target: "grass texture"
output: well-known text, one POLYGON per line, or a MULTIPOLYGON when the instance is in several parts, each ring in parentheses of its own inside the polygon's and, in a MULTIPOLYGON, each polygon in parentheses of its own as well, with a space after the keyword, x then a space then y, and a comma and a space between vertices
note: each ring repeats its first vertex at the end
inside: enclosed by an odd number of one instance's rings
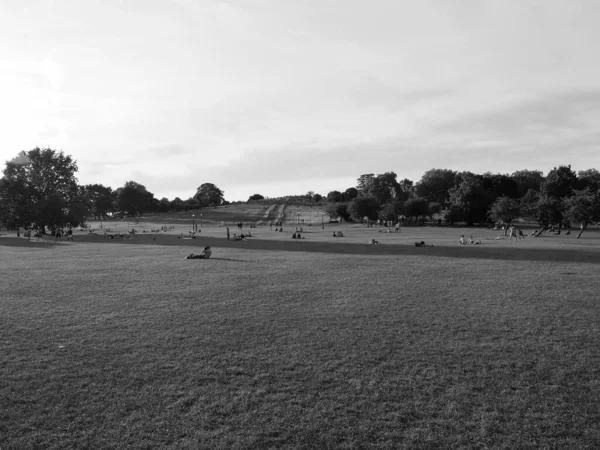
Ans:
POLYGON ((600 444, 600 287, 598 250, 542 240, 511 247, 505 242, 466 248, 451 245, 414 250, 408 237, 381 236, 386 243, 376 247, 363 244, 372 230, 348 230, 348 241, 321 242, 316 233, 306 242, 293 242, 265 233, 265 239, 233 243, 208 235, 198 242, 164 238, 159 246, 136 236, 136 242, 110 242, 91 236, 88 242, 23 244, 24 240, 0 237, 0 449, 157 448, 180 449, 345 449, 598 448, 600 444), (214 260, 183 260, 185 254, 210 241, 214 260), (536 257, 526 257, 525 244, 536 257))

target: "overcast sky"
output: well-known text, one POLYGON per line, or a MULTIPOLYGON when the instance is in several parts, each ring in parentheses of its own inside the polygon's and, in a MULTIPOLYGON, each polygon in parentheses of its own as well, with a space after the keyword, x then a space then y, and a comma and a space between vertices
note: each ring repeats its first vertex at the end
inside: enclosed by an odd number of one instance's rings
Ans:
POLYGON ((416 182, 430 168, 509 173, 525 168, 546 171, 561 164, 571 164, 575 170, 600 167, 600 0, 509 0, 138 0, 1 0, 0 9, 0 155, 1 163, 37 146, 62 150, 78 160, 80 184, 99 183, 116 188, 131 179, 145 185, 157 198, 191 197, 201 183, 212 182, 225 191, 226 200, 245 200, 253 193, 271 196, 342 190, 355 185, 360 174, 393 171, 416 182))

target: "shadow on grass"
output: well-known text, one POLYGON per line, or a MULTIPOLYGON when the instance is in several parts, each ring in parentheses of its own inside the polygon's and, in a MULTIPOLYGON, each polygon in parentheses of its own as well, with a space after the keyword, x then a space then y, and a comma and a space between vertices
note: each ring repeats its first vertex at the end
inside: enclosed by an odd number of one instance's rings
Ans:
POLYGON ((503 247, 480 245, 464 246, 453 244, 430 247, 414 247, 414 245, 392 244, 371 245, 365 243, 327 242, 263 240, 253 238, 243 241, 235 241, 214 237, 200 237, 192 241, 183 241, 175 236, 161 236, 160 240, 153 241, 151 236, 138 236, 134 239, 122 240, 106 240, 99 236, 87 236, 79 238, 75 243, 89 242, 123 244, 135 244, 169 246, 202 247, 210 245, 214 250, 220 248, 230 248, 267 251, 288 251, 356 255, 430 256, 437 257, 481 259, 487 260, 530 261, 569 262, 600 264, 600 249, 593 247, 582 249, 531 248, 524 245, 509 247, 503 247))
POLYGON ((54 240, 44 240, 38 241, 34 239, 28 242, 29 241, 25 238, 13 236, 0 236, 0 246, 21 247, 44 248, 50 248, 61 244, 58 242, 54 242, 54 240))

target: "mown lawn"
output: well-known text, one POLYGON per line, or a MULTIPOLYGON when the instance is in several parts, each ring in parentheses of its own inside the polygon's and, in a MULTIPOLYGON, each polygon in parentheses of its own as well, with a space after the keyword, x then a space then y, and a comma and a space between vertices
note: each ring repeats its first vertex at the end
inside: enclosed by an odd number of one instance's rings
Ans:
POLYGON ((196 246, 173 239, 173 246, 102 242, 46 243, 29 246, 0 245, 0 449, 151 448, 195 449, 296 448, 401 448, 598 448, 600 444, 600 281, 597 249, 588 249, 588 259, 566 252, 556 260, 514 258, 515 249, 505 245, 492 250, 489 259, 444 253, 391 252, 349 243, 286 251, 298 241, 264 248, 255 240, 250 248, 214 243, 212 261, 181 259, 196 246))

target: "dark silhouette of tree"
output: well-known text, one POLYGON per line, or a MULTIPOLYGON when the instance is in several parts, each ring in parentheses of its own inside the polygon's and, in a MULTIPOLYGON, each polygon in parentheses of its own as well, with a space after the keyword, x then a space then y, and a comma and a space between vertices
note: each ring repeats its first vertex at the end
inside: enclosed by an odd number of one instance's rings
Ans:
POLYGON ((423 218, 429 215, 429 202, 426 198, 419 197, 407 200, 404 204, 404 215, 410 219, 415 218, 418 222, 419 218, 423 218))
MULTIPOLYGON (((509 225, 515 219, 519 216, 520 210, 520 206, 518 201, 512 198, 506 196, 502 196, 497 198, 491 206, 488 215, 493 222, 502 222, 509 225)), ((507 234, 508 226, 505 229, 505 235, 507 234)))
POLYGON ((580 224, 580 231, 577 236, 578 239, 589 224, 600 222, 600 190, 588 187, 581 190, 575 190, 572 196, 568 197, 563 200, 564 216, 566 220, 580 224))
POLYGON ((78 169, 76 162, 69 156, 49 148, 44 149, 36 148, 29 151, 22 151, 16 158, 6 163, 0 188, 0 199, 3 205, 1 209, 2 215, 0 219, 6 226, 17 229, 18 235, 18 227, 37 224, 43 231, 47 225, 52 228, 69 225, 76 226, 86 219, 76 214, 76 205, 81 202, 81 192, 77 184, 77 179, 75 175, 78 169))
POLYGON ((339 202, 343 201, 342 193, 339 191, 335 190, 330 192, 327 194, 327 201, 332 202, 339 202))
POLYGON ((436 202, 446 206, 448 205, 449 193, 450 189, 454 187, 455 183, 456 172, 448 169, 431 169, 426 171, 419 182, 415 185, 414 192, 417 197, 425 198, 431 202, 436 202))
POLYGON ((146 187, 134 181, 127 181, 124 186, 116 190, 116 197, 115 208, 122 214, 134 217, 140 216, 147 212, 151 211, 153 207, 153 203, 154 195, 150 192, 147 191, 146 187))
POLYGON ((263 200, 264 198, 265 197, 259 194, 254 194, 250 196, 248 200, 250 201, 257 200, 263 200))
POLYGON ((195 193, 194 197, 199 203, 201 207, 214 206, 219 206, 223 203, 224 199, 224 192, 215 185, 211 183, 205 183, 198 187, 196 194, 195 193))
POLYGON ((379 203, 376 198, 368 196, 360 196, 352 200, 348 205, 348 211, 351 218, 358 221, 362 221, 365 216, 370 220, 377 220, 378 214, 380 207, 379 203))
POLYGON ((516 182, 517 186, 517 190, 516 197, 521 198, 531 189, 536 191, 540 191, 541 184, 544 180, 543 172, 539 171, 533 171, 525 169, 511 173, 511 178, 516 182))
POLYGON ((347 201, 345 202, 351 201, 358 197, 359 193, 359 192, 356 188, 352 187, 349 188, 344 191, 344 197, 343 201, 347 201))

